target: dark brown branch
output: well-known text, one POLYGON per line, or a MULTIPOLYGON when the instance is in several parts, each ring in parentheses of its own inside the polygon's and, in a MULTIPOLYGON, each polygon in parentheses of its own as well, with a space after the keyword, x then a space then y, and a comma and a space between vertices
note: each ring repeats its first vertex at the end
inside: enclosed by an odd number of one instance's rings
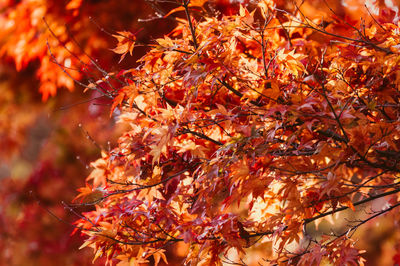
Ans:
MULTIPOLYGON (((218 78, 217 79, 219 83, 220 81, 220 85, 221 84, 226 88, 232 92, 236 95, 241 98, 243 97, 243 93, 242 93, 235 89, 230 85, 226 82, 218 78)), ((251 100, 250 103, 259 107, 263 106, 262 105, 253 100, 251 100)))
MULTIPOLYGON (((370 197, 360 201, 353 203, 353 206, 357 206, 371 201, 382 197, 394 194, 400 192, 400 188, 380 194, 373 196, 370 197)), ((314 217, 310 218, 304 220, 304 224, 307 224, 312 222, 316 220, 335 213, 348 209, 350 208, 348 207, 342 207, 331 211, 323 213, 314 217)))
POLYGON ((371 13, 366 4, 364 4, 364 6, 369 14, 373 20, 380 28, 386 32, 386 28, 385 30, 382 26, 375 18, 371 13))
POLYGON ((191 33, 195 50, 197 50, 199 45, 198 44, 194 27, 192 23, 190 15, 188 6, 190 2, 190 0, 183 0, 182 3, 183 8, 184 6, 186 16, 189 24, 189 26, 191 33))
POLYGON ((344 36, 329 32, 324 29, 321 29, 310 24, 309 22, 303 13, 302 13, 299 8, 298 10, 303 17, 304 17, 306 22, 304 22, 300 20, 292 14, 284 10, 278 9, 276 9, 277 11, 282 12, 291 16, 296 19, 296 22, 298 22, 306 28, 308 28, 312 30, 323 34, 326 35, 341 39, 358 43, 361 43, 367 46, 369 46, 376 50, 378 50, 386 53, 387 54, 392 54, 394 53, 390 50, 385 48, 383 48, 369 41, 362 37, 364 39, 356 39, 349 37, 344 36))
POLYGON ((329 137, 335 140, 346 143, 346 139, 345 139, 339 135, 332 131, 328 129, 329 130, 319 130, 316 132, 324 136, 329 137))
POLYGON ((193 131, 189 129, 183 129, 181 133, 182 134, 184 134, 189 133, 194 135, 198 137, 212 142, 217 145, 221 146, 225 144, 221 142, 213 139, 204 134, 203 134, 199 132, 193 131))
POLYGON ((266 50, 265 44, 266 46, 265 37, 265 30, 268 25, 271 21, 273 17, 274 16, 269 16, 264 22, 263 29, 262 27, 260 35, 261 37, 261 42, 262 56, 264 72, 266 79, 268 79, 269 78, 268 71, 270 64, 273 59, 270 60, 267 66, 266 62, 266 58, 265 54, 266 50))

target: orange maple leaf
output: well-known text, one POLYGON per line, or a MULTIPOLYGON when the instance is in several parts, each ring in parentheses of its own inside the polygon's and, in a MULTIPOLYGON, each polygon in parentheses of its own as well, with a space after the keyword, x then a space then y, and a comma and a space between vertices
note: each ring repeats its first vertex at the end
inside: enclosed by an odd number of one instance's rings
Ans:
POLYGON ((128 52, 131 56, 135 45, 136 40, 136 36, 132 33, 127 31, 121 31, 114 35, 115 34, 111 35, 116 38, 118 41, 116 48, 112 49, 111 50, 116 53, 121 55, 120 62, 122 61, 128 52))

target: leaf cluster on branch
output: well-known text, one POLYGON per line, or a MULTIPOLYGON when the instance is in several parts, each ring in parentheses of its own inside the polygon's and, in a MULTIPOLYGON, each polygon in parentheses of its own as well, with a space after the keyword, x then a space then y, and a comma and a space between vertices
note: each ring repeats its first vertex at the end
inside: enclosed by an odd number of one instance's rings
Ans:
MULTIPOLYGON (((102 158, 92 163, 93 171, 88 178, 89 184, 80 190, 74 205, 95 205, 95 210, 84 214, 75 226, 88 236, 83 246, 95 248, 95 258, 105 256, 110 264, 116 262, 122 265, 167 261, 166 249, 171 245, 187 244, 185 262, 189 264, 219 265, 224 262, 239 265, 252 264, 247 252, 264 243, 265 255, 259 263, 316 265, 327 261, 335 265, 363 264, 362 251, 358 250, 352 235, 361 226, 381 215, 394 215, 391 211, 398 206, 400 160, 399 79, 400 42, 399 25, 381 14, 369 14, 369 21, 353 21, 330 7, 324 17, 311 17, 304 13, 302 4, 286 4, 265 0, 241 7, 235 15, 215 15, 206 1, 183 1, 165 17, 176 16, 178 25, 170 34, 155 40, 150 49, 139 61, 139 66, 107 74, 96 82, 84 86, 88 89, 97 90, 113 100, 112 113, 119 113, 119 122, 130 126, 114 149, 102 152, 102 158), (377 199, 383 199, 385 203, 365 218, 350 221, 344 230, 317 237, 310 230, 310 225, 348 209, 353 210, 377 199), (231 258, 232 250, 237 252, 235 259, 231 258)), ((123 57, 135 47, 135 36, 121 31, 115 52, 123 57)))

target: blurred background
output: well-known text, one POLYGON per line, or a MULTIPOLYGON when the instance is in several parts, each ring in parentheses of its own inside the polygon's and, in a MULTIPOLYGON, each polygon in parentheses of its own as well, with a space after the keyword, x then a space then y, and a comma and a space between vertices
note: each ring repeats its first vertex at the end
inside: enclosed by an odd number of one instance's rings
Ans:
MULTIPOLYGON (((115 1, 57 1, 53 0, 21 1, 0 0, 0 265, 92 265, 93 254, 90 248, 78 250, 83 242, 78 232, 71 237, 72 224, 78 215, 64 208, 63 202, 70 203, 77 194, 76 189, 85 185, 85 180, 90 172, 90 163, 100 156, 101 149, 107 150, 114 145, 120 131, 109 113, 110 102, 94 91, 83 92, 83 88, 74 84, 72 78, 86 82, 102 78, 93 61, 107 72, 135 66, 136 60, 142 56, 147 48, 139 43, 148 43, 172 29, 174 24, 155 19, 153 8, 144 1, 119 0, 115 1), (138 44, 134 54, 119 64, 119 56, 110 51, 117 43, 113 35, 118 31, 137 32, 138 44)), ((100 258, 94 264, 105 265, 100 258)), ((78 213, 86 210, 81 208, 74 210, 78 213)))

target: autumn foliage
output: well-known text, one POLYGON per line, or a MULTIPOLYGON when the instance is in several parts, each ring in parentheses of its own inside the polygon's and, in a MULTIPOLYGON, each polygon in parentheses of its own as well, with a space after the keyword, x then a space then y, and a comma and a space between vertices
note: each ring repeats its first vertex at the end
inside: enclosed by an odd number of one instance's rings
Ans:
MULTIPOLYGON (((128 265, 175 263, 179 257, 187 265, 293 265, 355 265, 373 262, 368 243, 390 243, 389 263, 399 263, 398 230, 399 183, 400 137, 399 89, 400 31, 397 13, 399 7, 391 1, 376 1, 365 6, 357 1, 251 1, 240 4, 227 1, 186 0, 163 3, 152 2, 155 12, 166 11, 151 20, 174 22, 175 29, 145 45, 149 49, 138 61, 110 70, 100 65, 89 56, 71 51, 49 22, 45 23, 49 33, 59 43, 42 52, 41 63, 59 58, 56 54, 77 55, 70 63, 77 71, 76 76, 68 75, 70 66, 55 60, 60 75, 67 75, 65 82, 75 82, 87 93, 94 93, 111 101, 109 115, 125 128, 114 148, 102 149, 100 158, 91 163, 92 171, 73 202, 64 206, 80 218, 73 223, 75 233, 85 235, 82 247, 92 247, 95 259, 102 258, 109 264, 128 265), (366 232, 374 230, 374 222, 382 218, 389 233, 381 242, 370 239, 366 232), (92 208, 77 214, 75 208, 92 208)), ((122 64, 135 55, 141 30, 118 29, 109 34, 115 38, 115 46, 109 46, 122 64)), ((45 89, 45 97, 53 95, 58 85, 54 87, 45 89)), ((71 10, 73 18, 80 22, 79 14, 71 10)), ((14 56, 18 68, 25 63, 14 56)))
MULTIPOLYGON (((166 16, 177 16, 178 26, 169 34, 156 40, 149 51, 139 60, 140 66, 123 70, 114 76, 113 92, 107 92, 114 100, 111 112, 119 112, 118 121, 131 127, 119 139, 118 146, 110 151, 103 151, 102 158, 92 163, 93 171, 88 178, 89 185, 80 189, 75 204, 95 205, 96 210, 84 213, 84 217, 76 223, 77 229, 88 236, 83 246, 93 247, 96 257, 105 256, 110 263, 120 261, 120 265, 167 261, 166 250, 170 245, 186 249, 184 263, 213 265, 223 263, 256 264, 249 255, 261 247, 264 253, 258 258, 260 263, 314 265, 329 262, 336 265, 361 264, 365 261, 352 236, 358 228, 381 215, 398 216, 392 210, 400 205, 398 201, 399 99, 399 29, 394 9, 377 5, 373 10, 363 7, 368 19, 359 21, 346 16, 345 6, 318 3, 326 7, 313 15, 312 3, 286 3, 263 1, 240 7, 239 13, 213 16, 206 1, 183 1, 166 16), (349 219, 347 225, 329 232, 312 230, 311 226, 348 209, 354 211, 377 199, 382 199, 381 205, 371 210, 366 217, 349 219), (177 12, 183 12, 187 19, 182 19, 177 12)), ((135 38, 117 36, 119 42, 114 51, 125 56, 130 50, 135 38)), ((90 83, 91 88, 98 89, 97 84, 90 83)))

